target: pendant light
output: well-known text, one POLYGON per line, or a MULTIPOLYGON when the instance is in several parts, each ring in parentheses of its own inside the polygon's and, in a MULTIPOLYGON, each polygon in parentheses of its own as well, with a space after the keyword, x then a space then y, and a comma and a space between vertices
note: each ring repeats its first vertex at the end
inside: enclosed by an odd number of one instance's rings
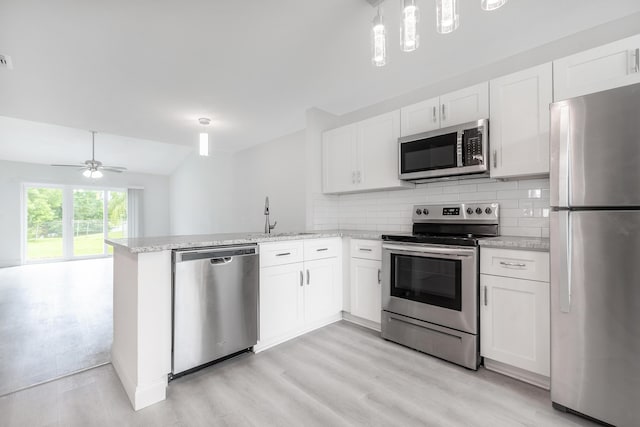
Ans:
POLYGON ((481 0, 481 6, 482 10, 489 11, 491 11, 499 8, 505 4, 508 0, 481 0))
POLYGON ((458 4, 458 0, 436 0, 436 6, 437 28, 438 33, 443 34, 451 33, 458 28, 459 24, 458 4))
POLYGON ((378 7, 378 12, 372 23, 372 32, 371 30, 372 38, 371 42, 372 44, 372 62, 375 66, 380 67, 384 66, 386 63, 386 31, 383 20, 382 11, 380 7, 378 7))
MULTIPOLYGON (((208 132, 201 132, 199 135, 199 152, 200 156, 209 156, 209 147, 208 132)), ((209 125, 211 121, 209 118, 200 118, 199 122, 203 127, 209 125)))
POLYGON ((419 10, 416 5, 416 0, 402 0, 402 11, 401 40, 401 49, 405 52, 410 52, 418 48, 419 44, 419 37, 417 29, 417 24, 419 20, 419 10))

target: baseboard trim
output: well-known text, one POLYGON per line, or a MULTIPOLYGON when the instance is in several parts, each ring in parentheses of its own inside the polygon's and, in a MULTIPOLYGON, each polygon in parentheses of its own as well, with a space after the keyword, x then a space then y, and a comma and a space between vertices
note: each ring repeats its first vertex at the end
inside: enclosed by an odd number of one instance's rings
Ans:
POLYGON ((365 319, 355 316, 347 312, 343 311, 342 316, 343 320, 371 329, 378 332, 381 332, 381 324, 365 319))
POLYGON ((484 365, 486 369, 505 375, 547 390, 550 390, 550 378, 542 375, 509 365, 493 360, 485 358, 484 359, 484 365))
POLYGON ((134 410, 137 411, 166 399, 166 390, 168 382, 168 377, 164 376, 149 384, 139 385, 134 382, 126 373, 116 354, 112 350, 111 358, 111 362, 130 401, 134 410))

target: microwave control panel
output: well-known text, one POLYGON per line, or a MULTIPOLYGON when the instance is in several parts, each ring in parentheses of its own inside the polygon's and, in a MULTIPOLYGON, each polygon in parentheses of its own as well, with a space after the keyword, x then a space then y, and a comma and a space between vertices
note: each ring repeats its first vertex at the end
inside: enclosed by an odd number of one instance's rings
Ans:
POLYGON ((464 130, 463 135, 462 147, 463 165, 465 166, 476 165, 480 165, 484 163, 483 144, 483 135, 481 130, 477 128, 473 128, 464 130))

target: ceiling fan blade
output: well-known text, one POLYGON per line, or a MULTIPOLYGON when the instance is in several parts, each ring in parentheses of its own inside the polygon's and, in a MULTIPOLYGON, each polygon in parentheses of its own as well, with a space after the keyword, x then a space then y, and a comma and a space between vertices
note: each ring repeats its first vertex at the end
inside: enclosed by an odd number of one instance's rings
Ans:
POLYGON ((79 168, 86 167, 86 165, 82 164, 53 164, 49 166, 60 167, 70 167, 79 168))
POLYGON ((104 167, 100 167, 99 170, 104 171, 119 173, 121 173, 125 170, 118 168, 104 167))
POLYGON ((100 167, 105 168, 116 169, 118 170, 125 171, 128 169, 125 167, 113 166, 107 165, 103 165, 100 167))

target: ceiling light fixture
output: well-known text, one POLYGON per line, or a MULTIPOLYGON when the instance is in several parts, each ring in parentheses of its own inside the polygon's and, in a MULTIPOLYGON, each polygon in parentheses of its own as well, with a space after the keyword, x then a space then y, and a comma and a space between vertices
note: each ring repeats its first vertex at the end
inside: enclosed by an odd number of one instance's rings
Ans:
POLYGON ((499 8, 505 4, 508 0, 481 0, 481 6, 482 10, 489 11, 491 11, 499 8))
POLYGON ((419 44, 419 35, 417 29, 417 24, 419 20, 419 10, 416 4, 416 0, 402 0, 402 14, 401 37, 401 49, 405 52, 410 52, 418 48, 419 44))
POLYGON ((437 28, 438 33, 443 34, 451 33, 458 28, 459 24, 458 4, 458 0, 436 0, 436 6, 437 28))
MULTIPOLYGON (((209 143, 208 136, 209 136, 207 132, 201 132, 199 135, 199 152, 200 156, 209 156, 209 143)), ((201 126, 207 126, 211 123, 211 119, 207 118, 201 118, 198 120, 201 126)))
POLYGON ((378 12, 372 23, 372 61, 375 66, 380 67, 384 66, 386 63, 386 30, 384 25, 381 7, 378 7, 378 12))

